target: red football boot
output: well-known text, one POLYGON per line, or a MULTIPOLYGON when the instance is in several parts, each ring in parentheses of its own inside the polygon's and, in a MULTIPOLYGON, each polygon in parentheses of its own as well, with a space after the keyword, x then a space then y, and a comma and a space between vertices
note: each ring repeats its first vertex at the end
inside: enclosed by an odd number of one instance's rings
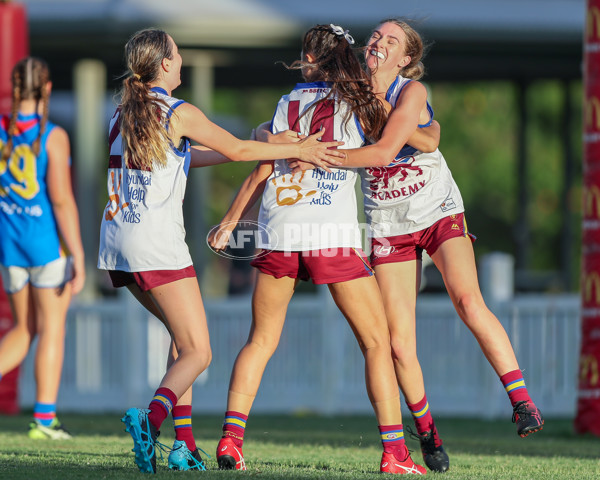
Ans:
POLYGON ((246 467, 241 448, 236 446, 232 439, 228 437, 222 437, 219 442, 217 448, 217 460, 219 469, 226 470, 230 470, 234 469, 241 470, 246 470, 246 467))
POLYGON ((414 463, 407 448, 405 446, 405 457, 403 460, 399 460, 394 454, 383 452, 380 468, 380 472, 384 473, 399 474, 414 474, 425 475, 428 471, 423 467, 414 463))

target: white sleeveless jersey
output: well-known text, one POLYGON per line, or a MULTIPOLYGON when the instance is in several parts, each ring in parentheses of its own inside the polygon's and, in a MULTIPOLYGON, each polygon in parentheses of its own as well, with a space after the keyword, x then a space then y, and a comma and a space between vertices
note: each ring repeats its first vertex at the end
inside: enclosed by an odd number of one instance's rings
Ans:
MULTIPOLYGON (((355 188, 357 173, 355 169, 331 169, 331 173, 319 168, 293 175, 285 160, 274 161, 274 171, 268 179, 263 194, 259 217, 259 221, 270 234, 257 242, 260 248, 284 251, 304 251, 338 247, 361 248, 361 238, 357 218, 357 206, 355 188)), ((317 103, 331 91, 327 82, 298 83, 290 94, 283 96, 277 106, 271 125, 272 132, 277 133, 289 129, 308 135, 325 128, 324 141, 344 141, 342 148, 358 148, 364 143, 364 137, 361 127, 345 102, 336 101, 332 99, 317 103)))
MULTIPOLYGON (((178 270, 193 264, 186 242, 182 206, 191 156, 189 139, 184 139, 179 149, 172 145, 167 150, 166 167, 155 166, 152 172, 127 167, 123 158, 123 144, 119 127, 120 112, 118 108, 110 122, 109 133, 108 203, 104 210, 101 227, 98 268, 102 269, 135 272, 154 270, 178 270)), ((152 88, 153 93, 160 99, 164 100, 169 107, 157 102, 164 114, 167 126, 172 113, 183 101, 169 96, 161 88, 152 88)))
MULTIPOLYGON (((462 197, 443 156, 439 150, 431 153, 424 153, 406 145, 387 167, 376 167, 360 169, 361 185, 364 196, 365 213, 371 237, 386 237, 413 233, 429 227, 444 217, 464 212, 462 197)), ((394 107, 402 90, 411 80, 398 76, 387 92, 386 100, 394 107)), ((431 119, 428 123, 419 127, 428 127, 433 119, 433 109, 427 104, 431 119)))

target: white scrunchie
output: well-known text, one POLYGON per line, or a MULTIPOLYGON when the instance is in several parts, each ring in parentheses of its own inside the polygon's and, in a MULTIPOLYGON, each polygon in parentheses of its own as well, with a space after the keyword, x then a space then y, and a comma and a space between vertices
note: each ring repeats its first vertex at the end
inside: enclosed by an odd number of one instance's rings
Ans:
POLYGON ((339 36, 344 36, 347 41, 352 46, 355 42, 352 36, 350 35, 348 30, 344 30, 341 26, 333 25, 335 24, 329 24, 332 29, 333 33, 339 36))

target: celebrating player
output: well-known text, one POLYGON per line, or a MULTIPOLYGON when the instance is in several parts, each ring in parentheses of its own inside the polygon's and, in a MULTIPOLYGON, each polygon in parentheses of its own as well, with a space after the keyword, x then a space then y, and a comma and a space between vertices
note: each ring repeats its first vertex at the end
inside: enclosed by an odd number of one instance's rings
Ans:
MULTIPOLYGON (((172 38, 162 30, 146 29, 134 34, 124 48, 129 75, 123 81, 121 103, 112 118, 109 129, 108 202, 102 218, 98 267, 109 271, 114 287, 126 286, 140 303, 153 313, 164 323, 172 338, 172 348, 168 369, 147 409, 130 408, 122 419, 134 442, 135 460, 141 472, 156 472, 155 444, 161 424, 182 397, 188 401, 191 397, 190 388, 195 379, 210 364, 211 352, 205 313, 196 275, 185 239, 182 205, 189 167, 222 162, 227 159, 250 161, 259 159, 298 158, 323 166, 332 165, 341 153, 327 148, 339 146, 341 142, 320 142, 323 131, 294 144, 270 145, 254 141, 241 141, 211 122, 197 107, 170 96, 179 83, 182 59, 172 38), (215 152, 206 152, 190 147, 190 139, 223 154, 214 158, 215 152)), ((194 443, 176 442, 172 468, 204 468, 194 443)), ((187 411, 175 415, 175 425, 187 425, 187 411)))
MULTIPOLYGON (((392 360, 388 326, 378 287, 367 260, 362 253, 354 188, 356 171, 352 169, 332 169, 331 173, 316 169, 304 174, 293 175, 287 161, 261 162, 246 180, 220 225, 209 240, 215 249, 224 249, 236 223, 262 194, 259 220, 273 236, 260 242, 263 251, 252 263, 258 272, 252 303, 252 323, 248 340, 236 359, 231 377, 222 437, 216 450, 219 468, 246 470, 242 449, 246 423, 266 365, 277 347, 289 302, 299 281, 311 278, 314 284, 327 284, 334 300, 352 328, 364 356, 367 392, 377 418, 384 451, 380 467, 381 472, 425 474, 426 470, 413 462, 405 445, 398 392, 392 360)), ((330 139, 344 140, 346 147, 360 147, 366 138, 377 139, 386 118, 384 102, 378 101, 351 47, 354 42, 348 32, 336 25, 317 25, 303 36, 302 60, 293 65, 301 68, 306 82, 298 85, 279 101, 272 123, 273 134, 280 132, 284 141, 289 141, 289 130, 307 135, 325 126, 330 139)))
POLYGON ((539 410, 531 400, 509 339, 500 322, 485 304, 479 288, 472 244, 473 236, 468 232, 460 192, 440 151, 423 153, 405 145, 415 126, 425 126, 433 119, 433 111, 428 103, 425 87, 417 81, 423 74, 423 45, 419 34, 405 22, 391 18, 380 23, 369 38, 365 56, 374 90, 392 104, 393 109, 380 141, 361 150, 348 151, 347 166, 372 166, 361 171, 366 216, 371 228, 372 242, 371 259, 382 294, 389 324, 398 381, 415 420, 426 462, 434 470, 445 470, 443 447, 430 412, 416 350, 415 321, 416 296, 419 289, 422 251, 426 251, 442 274, 447 290, 460 317, 474 335, 487 359, 499 377, 510 399, 518 435, 524 437, 543 428, 544 421, 539 410))
POLYGON ((10 115, 0 117, 0 229, 0 271, 4 288, 8 295, 15 324, 0 342, 0 378, 23 361, 35 336, 39 338, 35 358, 36 400, 28 437, 36 439, 68 439, 72 436, 62 425, 56 416, 56 404, 63 364, 66 315, 72 295, 79 293, 85 282, 84 255, 80 233, 78 213, 71 185, 69 140, 66 131, 48 120, 50 94, 52 85, 48 65, 41 58, 28 57, 17 63, 12 72, 12 111, 10 115))

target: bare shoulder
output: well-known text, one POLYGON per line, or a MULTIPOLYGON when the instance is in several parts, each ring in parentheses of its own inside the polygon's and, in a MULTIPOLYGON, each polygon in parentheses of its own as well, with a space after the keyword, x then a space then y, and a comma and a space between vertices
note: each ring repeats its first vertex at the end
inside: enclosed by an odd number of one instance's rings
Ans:
POLYGON ((48 142, 57 143, 65 142, 68 143, 69 141, 68 135, 65 129, 61 126, 55 125, 50 133, 48 137, 48 142))
POLYGON ((427 90, 424 84, 415 80, 408 82, 400 96, 401 97, 408 94, 412 95, 427 96, 427 90))
POLYGON ((48 136, 46 147, 51 163, 55 163, 59 161, 64 161, 64 163, 68 163, 70 155, 70 147, 68 135, 64 128, 55 125, 54 127, 48 136))
POLYGON ((193 130, 197 125, 205 121, 206 117, 202 111, 191 103, 185 102, 178 106, 175 110, 171 118, 172 134, 175 137, 185 136, 190 137, 193 130))
POLYGON ((194 105, 188 102, 184 102, 177 107, 174 112, 174 116, 178 117, 182 120, 192 119, 199 116, 205 117, 204 113, 200 109, 194 105))
POLYGON ((428 93, 426 87, 421 83, 417 81, 410 81, 404 88, 396 100, 395 110, 400 110, 404 107, 413 110, 418 110, 422 113, 426 113, 426 105, 428 93))

